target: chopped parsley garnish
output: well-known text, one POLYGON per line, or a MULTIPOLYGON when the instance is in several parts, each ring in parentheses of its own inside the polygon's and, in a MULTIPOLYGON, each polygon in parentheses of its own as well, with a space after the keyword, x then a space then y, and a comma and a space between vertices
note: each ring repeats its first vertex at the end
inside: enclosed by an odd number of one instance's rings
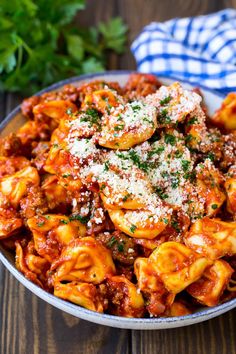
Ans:
POLYGON ((124 247, 123 243, 118 243, 117 248, 119 252, 123 252, 124 251, 124 247))
POLYGON ((176 221, 175 219, 171 221, 171 226, 179 233, 181 231, 178 221, 176 221))
POLYGON ((68 220, 62 219, 59 221, 64 224, 68 224, 70 222, 68 220))
POLYGON ((177 158, 181 158, 183 154, 183 152, 179 150, 178 149, 175 153, 175 157, 177 158))
POLYGON ((131 195, 129 192, 128 194, 124 196, 122 200, 124 201, 122 202, 126 202, 129 198, 131 195))
POLYGON ((131 106, 133 111, 136 112, 140 110, 142 108, 138 105, 132 106, 131 104, 131 106))
POLYGON ((155 148, 152 150, 148 152, 148 158, 149 158, 156 154, 161 154, 165 149, 165 147, 164 146, 160 146, 156 148, 155 148))
POLYGON ((164 138, 166 144, 170 144, 170 145, 174 146, 176 142, 176 138, 175 136, 170 134, 166 134, 164 138))
POLYGON ((107 161, 105 161, 104 164, 104 171, 108 171, 110 166, 110 163, 107 161))
POLYGON ((157 118, 160 123, 163 124, 167 124, 171 122, 171 118, 168 115, 168 110, 166 109, 162 109, 159 113, 157 118))
POLYGON ((174 190, 175 189, 179 186, 179 179, 175 177, 171 182, 171 186, 174 190))
POLYGON ((218 205, 216 204, 212 204, 211 207, 212 209, 216 210, 218 207, 218 205))
POLYGON ((132 224, 130 228, 130 232, 134 233, 137 228, 138 227, 132 224))
POLYGON ((160 105, 162 106, 167 104, 171 101, 172 97, 170 95, 164 98, 165 99, 160 100, 160 105))
POLYGON ((114 246, 117 242, 116 238, 115 238, 113 235, 109 241, 108 241, 106 245, 110 248, 114 246))
POLYGON ((190 180, 191 184, 192 183, 195 181, 196 177, 196 171, 192 171, 190 172, 186 172, 183 177, 186 179, 190 180))
POLYGON ((190 134, 188 134, 185 138, 186 143, 188 143, 194 139, 194 137, 190 134))
POLYGON ((122 125, 118 125, 114 127, 114 130, 117 131, 123 130, 125 126, 124 124, 120 124, 122 125))
POLYGON ((161 199, 167 199, 168 197, 168 196, 161 187, 156 187, 155 190, 158 195, 161 199))
POLYGON ((209 152, 206 157, 207 158, 211 160, 213 163, 215 160, 215 154, 211 152, 209 152))
POLYGON ((45 223, 45 221, 40 221, 42 222, 38 222, 37 225, 38 227, 42 227, 45 223))
POLYGON ((194 124, 198 122, 197 118, 195 117, 191 117, 193 118, 190 118, 186 124, 186 126, 189 126, 194 124))
POLYGON ((166 218, 163 218, 164 223, 167 225, 169 222, 170 221, 166 218))
POLYGON ((74 215, 71 215, 69 218, 70 221, 77 220, 81 222, 82 224, 86 224, 89 220, 89 217, 87 216, 82 216, 78 214, 74 215))
POLYGON ((188 171, 190 166, 191 162, 187 160, 182 160, 181 163, 183 171, 186 172, 188 171))
POLYGON ((113 248, 113 246, 117 246, 117 250, 120 252, 124 252, 124 241, 120 242, 118 242, 118 241, 113 235, 108 242, 107 241, 106 246, 109 248, 113 248))
POLYGON ((63 176, 61 177, 66 178, 72 175, 69 173, 66 174, 61 175, 63 176))
POLYGON ((103 183, 100 188, 100 190, 101 190, 105 189, 106 185, 103 183))
POLYGON ((90 129, 94 124, 99 126, 100 124, 100 117, 99 113, 96 109, 90 108, 88 108, 84 113, 84 114, 80 119, 81 122, 88 122, 89 124, 90 129))
POLYGON ((148 163, 146 162, 142 162, 140 159, 140 158, 135 150, 130 150, 128 153, 130 159, 133 161, 136 166, 144 171, 147 171, 148 169, 148 163))

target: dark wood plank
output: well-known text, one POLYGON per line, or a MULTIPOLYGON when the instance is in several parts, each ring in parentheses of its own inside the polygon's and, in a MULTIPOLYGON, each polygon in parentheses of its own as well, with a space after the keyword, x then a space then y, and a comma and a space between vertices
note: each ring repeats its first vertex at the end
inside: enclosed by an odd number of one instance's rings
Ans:
POLYGON ((235 354, 236 352, 235 330, 236 326, 236 310, 233 310, 219 317, 199 324, 177 329, 173 329, 156 331, 133 331, 132 338, 132 354, 147 354, 151 353, 160 354, 173 354, 171 353, 180 354, 235 354))

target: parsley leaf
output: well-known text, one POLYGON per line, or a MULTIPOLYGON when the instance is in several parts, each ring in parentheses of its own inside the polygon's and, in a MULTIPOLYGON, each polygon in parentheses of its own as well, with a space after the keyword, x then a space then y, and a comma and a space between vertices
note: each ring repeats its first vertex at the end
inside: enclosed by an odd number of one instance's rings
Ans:
POLYGON ((170 145, 174 146, 176 142, 176 138, 175 136, 170 134, 166 134, 164 138, 166 144, 170 144, 170 145))
POLYGON ((101 23, 96 27, 82 29, 72 22, 77 12, 85 8, 85 0, 39 0, 26 0, 10 2, 6 0, 1 0, 0 13, 1 20, 0 27, 0 86, 5 90, 23 93, 28 95, 33 93, 45 86, 68 77, 85 73, 90 73, 104 70, 107 59, 107 50, 111 50, 119 54, 123 52, 126 39, 127 27, 119 17, 111 19, 105 23, 101 23))

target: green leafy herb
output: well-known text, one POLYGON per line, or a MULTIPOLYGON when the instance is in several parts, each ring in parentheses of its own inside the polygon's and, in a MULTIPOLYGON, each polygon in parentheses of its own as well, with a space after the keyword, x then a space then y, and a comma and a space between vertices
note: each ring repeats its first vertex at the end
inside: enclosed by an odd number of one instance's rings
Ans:
POLYGON ((182 160, 181 163, 183 171, 186 172, 188 171, 190 166, 191 162, 187 160, 182 160))
POLYGON ((112 236, 110 240, 107 242, 107 246, 110 248, 112 248, 117 242, 116 238, 113 236, 112 236))
POLYGON ((169 222, 170 221, 166 218, 163 218, 164 223, 167 225, 169 222))
POLYGON ((186 126, 190 126, 198 122, 197 118, 195 117, 190 118, 187 122, 186 125, 186 126))
POLYGON ((104 171, 108 171, 110 166, 110 165, 109 161, 105 161, 104 164, 104 171))
POLYGON ((68 224, 70 222, 68 220, 62 219, 59 221, 63 224, 68 224))
POLYGON ((209 152, 206 157, 207 158, 211 160, 213 163, 215 160, 215 154, 211 152, 209 152))
POLYGON ((166 109, 162 109, 159 113, 157 118, 160 123, 163 124, 167 124, 171 122, 171 118, 168 115, 168 110, 166 109))
POLYGON ((123 197, 123 201, 125 202, 130 198, 131 194, 129 193, 123 197))
POLYGON ((94 125, 98 125, 96 126, 100 127, 100 117, 99 113, 96 109, 91 108, 87 109, 80 119, 81 122, 88 122, 90 128, 94 125))
POLYGON ((180 226, 177 220, 173 219, 171 223, 171 226, 179 233, 181 231, 180 226))
POLYGON ((170 144, 173 146, 175 145, 176 141, 176 137, 170 134, 166 134, 164 138, 165 142, 165 143, 170 144))
POLYGON ((81 222, 82 224, 86 224, 89 220, 89 217, 87 216, 82 216, 78 214, 74 214, 76 215, 71 215, 69 218, 70 221, 77 220, 81 222))
POLYGON ((137 226, 133 225, 131 225, 130 230, 130 232, 134 233, 137 228, 137 226))
POLYGON ((165 149, 166 148, 162 145, 158 147, 153 149, 154 150, 149 151, 148 154, 148 158, 152 157, 154 155, 158 154, 158 155, 162 153, 165 149))
POLYGON ((158 195, 161 199, 167 199, 168 197, 168 196, 165 192, 161 187, 156 187, 155 190, 158 195))
POLYGON ((45 223, 45 221, 40 221, 42 222, 38 222, 37 225, 38 227, 42 227, 45 223))
POLYGON ((135 150, 130 150, 128 153, 129 158, 133 161, 136 166, 144 171, 146 171, 147 173, 148 167, 148 163, 146 162, 142 162, 140 159, 140 158, 135 150))
POLYGON ((114 127, 114 130, 117 131, 123 130, 125 125, 123 123, 122 125, 118 125, 114 127))
POLYGON ((90 73, 104 70, 107 57, 107 50, 111 50, 119 54, 123 52, 126 39, 127 28, 121 18, 114 18, 105 23, 101 23, 96 27, 82 29, 72 23, 77 11, 85 9, 85 0, 30 0, 14 1, 1 0, 0 11, 0 84, 1 88, 10 91, 16 91, 27 94, 31 94, 41 88, 59 80, 75 75, 79 75, 83 73, 90 73))
POLYGON ((164 98, 165 99, 160 100, 160 105, 162 106, 167 104, 171 101, 172 97, 170 95, 164 98))
POLYGON ((124 244, 122 243, 118 243, 117 248, 119 252, 124 252, 124 244))
POLYGON ((216 210, 218 207, 218 205, 216 204, 212 204, 211 207, 212 209, 216 210))

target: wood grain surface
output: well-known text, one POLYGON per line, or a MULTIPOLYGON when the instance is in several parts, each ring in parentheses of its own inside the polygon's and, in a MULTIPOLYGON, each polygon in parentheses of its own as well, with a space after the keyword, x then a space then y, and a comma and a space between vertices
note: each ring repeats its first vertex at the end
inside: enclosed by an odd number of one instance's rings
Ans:
MULTIPOLYGON (((114 329, 82 321, 55 308, 41 300, 27 290, 0 264, 0 354, 7 354, 116 354, 236 354, 236 309, 215 319, 197 325, 176 329, 153 331, 135 331, 114 329)), ((140 31, 142 27, 152 21, 162 21, 175 17, 192 16, 216 11, 228 7, 236 7, 236 1, 209 0, 87 0, 87 9, 76 17, 79 24, 85 26, 90 25, 117 15, 122 16, 129 27, 129 45, 140 31)), ((135 69, 135 63, 131 53, 127 50, 126 54, 120 57, 112 56, 109 60, 109 69, 135 69)), ((3 94, 0 98, 0 120, 19 103, 20 98, 16 96, 3 94)))

